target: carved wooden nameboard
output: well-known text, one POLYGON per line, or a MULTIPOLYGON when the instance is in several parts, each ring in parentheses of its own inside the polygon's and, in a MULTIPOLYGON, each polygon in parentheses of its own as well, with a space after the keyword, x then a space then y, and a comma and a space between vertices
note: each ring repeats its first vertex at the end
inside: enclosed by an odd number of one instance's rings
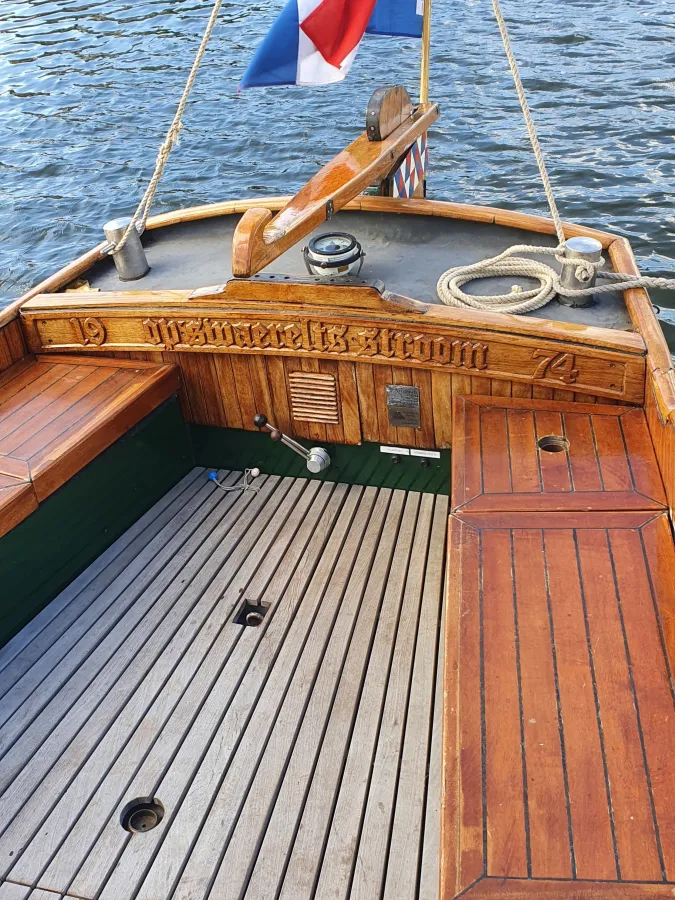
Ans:
POLYGON ((333 310, 303 310, 278 308, 273 310, 229 309, 195 298, 189 302, 147 305, 131 301, 106 304, 105 294, 98 294, 99 309, 87 308, 86 300, 79 309, 70 297, 61 310, 40 308, 40 298, 30 302, 22 312, 31 351, 173 351, 202 353, 261 354, 289 357, 346 360, 479 375, 492 378, 526 382, 642 404, 644 396, 645 358, 640 354, 576 343, 439 323, 431 313, 389 317, 375 313, 355 312, 338 314, 333 310))

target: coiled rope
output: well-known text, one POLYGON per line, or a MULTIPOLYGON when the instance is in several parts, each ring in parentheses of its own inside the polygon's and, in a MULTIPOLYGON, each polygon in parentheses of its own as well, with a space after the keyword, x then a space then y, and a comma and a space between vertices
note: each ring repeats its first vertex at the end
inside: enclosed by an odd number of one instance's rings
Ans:
POLYGON ((557 295, 578 298, 633 288, 648 287, 675 290, 675 283, 672 279, 637 276, 621 273, 600 272, 605 261, 594 262, 565 256, 565 235, 537 134, 512 48, 509 34, 498 0, 491 0, 525 122, 529 138, 540 174, 558 241, 556 248, 527 245, 517 245, 492 258, 468 265, 451 268, 441 275, 437 285, 438 298, 445 304, 456 307, 522 314, 542 307, 557 295), (461 287, 471 281, 499 276, 527 277, 539 280, 539 287, 526 291, 515 285, 509 294, 493 295, 472 295, 464 292, 461 287), (524 253, 554 256, 561 266, 575 266, 575 277, 582 282, 589 282, 595 273, 613 283, 605 285, 574 289, 564 286, 557 271, 545 263, 517 255, 524 253))
POLYGON ((187 81, 173 119, 157 155, 154 171, 143 196, 133 216, 122 237, 117 243, 104 248, 103 253, 114 253, 122 249, 135 227, 140 234, 144 231, 157 188, 170 154, 177 142, 182 128, 182 117, 200 65, 206 50, 222 4, 222 0, 216 0, 211 13, 199 47, 191 68, 187 81))

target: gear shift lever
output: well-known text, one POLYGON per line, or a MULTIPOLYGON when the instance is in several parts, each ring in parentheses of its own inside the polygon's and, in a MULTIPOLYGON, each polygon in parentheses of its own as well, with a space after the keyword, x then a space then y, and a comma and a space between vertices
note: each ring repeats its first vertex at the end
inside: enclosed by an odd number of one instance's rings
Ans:
POLYGON ((329 455, 325 449, 320 447, 314 447, 308 450, 296 441, 284 434, 274 426, 269 423, 265 415, 261 414, 256 414, 253 420, 253 424, 261 430, 265 429, 269 431, 272 440, 279 441, 305 459, 307 468, 312 474, 317 474, 325 470, 330 466, 331 462, 329 455))

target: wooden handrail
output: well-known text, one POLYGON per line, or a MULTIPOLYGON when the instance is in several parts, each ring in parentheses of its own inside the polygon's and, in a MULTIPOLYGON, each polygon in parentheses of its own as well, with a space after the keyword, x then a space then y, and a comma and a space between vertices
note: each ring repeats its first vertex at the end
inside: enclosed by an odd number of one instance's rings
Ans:
POLYGON ((435 103, 419 105, 412 116, 382 141, 370 141, 365 132, 319 171, 278 214, 274 219, 270 210, 262 208, 248 210, 239 222, 233 238, 232 271, 235 276, 248 277, 258 272, 345 205, 378 178, 390 171, 396 161, 439 116, 439 106, 435 103))

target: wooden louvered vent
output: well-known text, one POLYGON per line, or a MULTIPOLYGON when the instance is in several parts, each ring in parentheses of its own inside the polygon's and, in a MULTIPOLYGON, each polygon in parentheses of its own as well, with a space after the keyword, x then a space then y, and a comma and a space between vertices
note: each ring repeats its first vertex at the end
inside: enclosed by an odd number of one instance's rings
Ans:
POLYGON ((292 414, 293 418, 298 421, 332 424, 337 424, 339 420, 337 390, 335 377, 329 374, 310 372, 291 372, 288 376, 289 380, 292 414))

